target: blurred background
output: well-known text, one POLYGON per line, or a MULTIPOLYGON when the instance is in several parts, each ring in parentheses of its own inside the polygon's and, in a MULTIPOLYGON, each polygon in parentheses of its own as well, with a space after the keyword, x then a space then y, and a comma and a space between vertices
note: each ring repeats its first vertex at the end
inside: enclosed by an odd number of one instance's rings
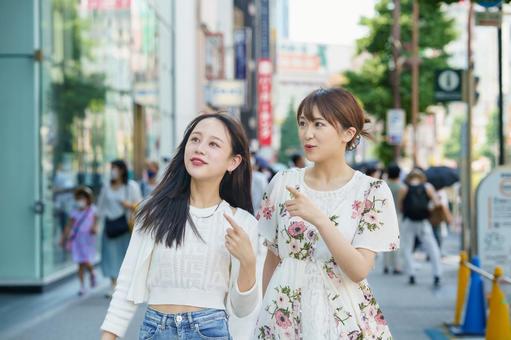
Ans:
MULTIPOLYGON (((396 275, 384 275, 389 270, 381 257, 370 280, 396 339, 440 339, 448 333, 441 323, 454 321, 460 249, 482 258, 481 267, 492 274, 496 265, 511 273, 511 170, 505 165, 511 163, 511 30, 511 6, 505 1, 429 0, 0 0, 0 269, 0 339, 87 339, 96 338, 109 301, 103 297, 109 283, 98 274, 98 286, 77 298, 76 266, 70 253, 62 243, 69 217, 75 206, 75 188, 87 185, 96 197, 110 178, 110 161, 122 159, 128 164, 128 177, 140 184, 142 192, 155 184, 171 158, 188 122, 199 114, 223 109, 241 120, 249 137, 256 170, 262 173, 265 183, 278 171, 290 167, 311 165, 303 159, 295 119, 298 104, 310 91, 322 87, 345 87, 357 96, 371 120, 368 125, 374 140, 365 140, 346 156, 354 168, 387 180, 386 167, 399 164, 401 181, 415 166, 426 170, 453 217, 436 229, 445 273, 441 287, 431 287, 429 259, 418 243, 415 249, 419 284, 410 286, 399 265, 396 275)), ((101 239, 97 237, 93 265, 101 264, 101 239)), ((138 324, 133 323, 129 337, 136 338, 138 324)), ((491 281, 485 280, 485 293, 489 293, 491 281)))

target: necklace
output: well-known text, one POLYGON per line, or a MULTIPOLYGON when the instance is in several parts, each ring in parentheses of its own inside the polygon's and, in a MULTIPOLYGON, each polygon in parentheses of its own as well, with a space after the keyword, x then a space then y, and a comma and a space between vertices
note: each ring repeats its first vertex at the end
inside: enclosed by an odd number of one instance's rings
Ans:
POLYGON ((221 200, 216 207, 212 213, 206 216, 202 216, 192 213, 191 208, 190 210, 190 214, 194 217, 200 219, 206 219, 213 216, 215 214, 223 200, 221 200))

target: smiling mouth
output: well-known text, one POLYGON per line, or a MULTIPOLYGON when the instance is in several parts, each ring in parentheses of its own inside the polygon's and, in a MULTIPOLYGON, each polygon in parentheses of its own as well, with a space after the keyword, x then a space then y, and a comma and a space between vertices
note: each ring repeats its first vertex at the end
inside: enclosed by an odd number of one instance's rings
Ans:
POLYGON ((196 166, 206 165, 207 163, 201 159, 199 158, 191 158, 190 160, 193 165, 196 166))

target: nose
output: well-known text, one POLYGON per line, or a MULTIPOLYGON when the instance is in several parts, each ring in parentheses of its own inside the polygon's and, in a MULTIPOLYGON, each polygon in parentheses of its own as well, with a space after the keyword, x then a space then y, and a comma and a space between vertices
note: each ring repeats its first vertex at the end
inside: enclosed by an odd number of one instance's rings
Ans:
POLYGON ((306 140, 310 140, 314 138, 314 134, 313 130, 310 126, 306 126, 308 127, 305 127, 304 135, 304 139, 306 140))
POLYGON ((199 143, 201 144, 197 145, 194 152, 197 154, 205 155, 203 154, 205 154, 204 149, 204 145, 203 143, 199 143))

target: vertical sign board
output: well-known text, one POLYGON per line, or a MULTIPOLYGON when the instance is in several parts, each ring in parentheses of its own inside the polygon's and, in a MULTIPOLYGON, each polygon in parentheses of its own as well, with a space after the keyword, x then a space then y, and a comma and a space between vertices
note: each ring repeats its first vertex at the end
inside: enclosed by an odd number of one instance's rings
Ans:
POLYGON ((247 79, 247 51, 248 33, 246 28, 242 28, 234 30, 234 43, 235 65, 235 79, 247 79))
POLYGON ((269 0, 258 0, 259 6, 260 28, 260 58, 270 58, 270 25, 269 4, 269 0))
POLYGON ((271 146, 272 142, 272 67, 272 63, 270 59, 267 58, 258 60, 257 71, 258 111, 258 137, 260 146, 271 146))
POLYGON ((400 109, 391 109, 387 111, 387 142, 391 145, 401 145, 403 137, 405 125, 405 114, 404 110, 400 109))
MULTIPOLYGON (((493 273, 497 265, 502 267, 506 276, 511 276, 511 167, 498 167, 482 180, 478 187, 476 195, 477 223, 477 231, 478 253, 480 257, 482 268, 491 273, 493 273)), ((506 293, 509 298, 511 291, 509 285, 503 285, 506 289, 506 293)))

